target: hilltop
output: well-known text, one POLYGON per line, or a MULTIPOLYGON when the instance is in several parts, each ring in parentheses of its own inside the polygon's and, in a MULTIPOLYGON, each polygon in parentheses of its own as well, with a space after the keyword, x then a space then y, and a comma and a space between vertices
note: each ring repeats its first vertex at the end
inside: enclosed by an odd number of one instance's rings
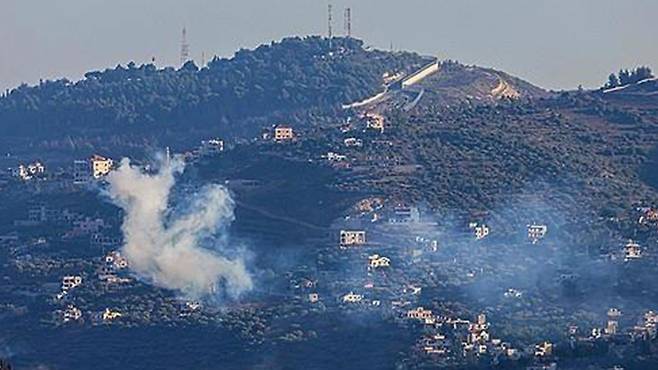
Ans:
MULTIPOLYGON (((170 67, 158 69, 154 64, 118 66, 112 69, 88 72, 82 80, 74 82, 65 79, 43 82, 35 86, 21 85, 0 98, 0 149, 19 155, 29 153, 40 156, 51 156, 64 150, 79 155, 93 148, 112 154, 138 152, 140 147, 185 147, 206 137, 219 135, 227 139, 250 139, 263 129, 279 122, 289 122, 299 126, 320 125, 343 114, 341 105, 368 98, 386 89, 394 75, 404 79, 435 58, 409 52, 389 52, 365 47, 363 41, 349 38, 294 37, 260 46, 253 50, 239 50, 232 58, 216 58, 201 68, 190 61, 177 70, 170 67)), ((503 72, 446 61, 441 63, 441 71, 425 79, 412 88, 402 91, 396 98, 415 99, 420 89, 426 94, 422 102, 450 104, 466 101, 493 103, 501 98, 535 97, 546 95, 543 90, 503 72)))
POLYGON ((45 81, 36 86, 21 85, 0 100, 0 131, 3 135, 36 134, 49 138, 64 130, 71 134, 104 133, 126 129, 146 131, 181 127, 185 129, 210 127, 225 134, 254 131, 252 127, 240 127, 234 123, 246 118, 307 109, 336 106, 346 101, 358 99, 373 93, 380 87, 382 74, 389 70, 411 69, 424 62, 425 58, 413 53, 391 53, 364 49, 362 41, 350 38, 335 38, 330 41, 319 37, 289 38, 250 50, 240 50, 231 58, 215 58, 200 69, 191 60, 177 70, 170 67, 159 69, 151 64, 137 66, 133 63, 102 71, 89 71, 81 81, 73 82, 67 80, 45 81))
MULTIPOLYGON (((416 101, 422 105, 437 105, 444 106, 457 105, 465 103, 474 104, 494 104, 501 100, 508 99, 533 99, 549 97, 550 93, 541 88, 521 79, 494 69, 475 66, 467 66, 451 60, 447 60, 439 63, 438 71, 428 76, 416 84, 407 89, 404 100, 420 98, 416 101)), ((411 109, 411 104, 407 104, 405 110, 411 109)))

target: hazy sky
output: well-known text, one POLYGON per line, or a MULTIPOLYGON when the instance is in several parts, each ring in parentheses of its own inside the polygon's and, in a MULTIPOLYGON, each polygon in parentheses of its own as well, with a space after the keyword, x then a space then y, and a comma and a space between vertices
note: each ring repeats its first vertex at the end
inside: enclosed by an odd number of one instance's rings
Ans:
MULTIPOLYGON (((658 70, 658 0, 333 0, 335 34, 343 34, 343 12, 346 5, 352 8, 353 34, 375 47, 405 49, 504 70, 546 88, 573 88, 581 84, 587 87, 599 86, 612 70, 644 64, 658 70)), ((241 47, 249 48, 290 35, 326 34, 327 0, 0 0, 0 89, 15 87, 22 82, 35 83, 41 78, 65 77, 78 80, 85 71, 110 67, 131 61, 146 62, 155 57, 157 66, 178 64, 182 26, 187 26, 192 57, 200 63, 202 54, 228 56, 241 47)))

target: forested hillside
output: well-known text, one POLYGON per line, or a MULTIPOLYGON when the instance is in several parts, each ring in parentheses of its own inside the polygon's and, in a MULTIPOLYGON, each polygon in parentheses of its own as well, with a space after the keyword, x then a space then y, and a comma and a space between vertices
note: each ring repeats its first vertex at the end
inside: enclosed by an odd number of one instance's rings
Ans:
POLYGON ((179 69, 170 68, 158 69, 152 64, 138 66, 132 63, 103 71, 88 72, 82 80, 73 83, 67 80, 45 81, 36 86, 22 85, 0 99, 0 135, 42 134, 46 136, 64 133, 102 133, 127 127, 135 131, 183 125, 187 127, 227 126, 242 118, 301 108, 330 107, 368 96, 381 88, 383 72, 408 68, 424 63, 423 57, 412 53, 390 53, 364 49, 362 41, 350 38, 335 38, 330 41, 319 37, 287 39, 251 50, 240 50, 230 59, 215 58, 205 67, 200 69, 190 61, 179 69))

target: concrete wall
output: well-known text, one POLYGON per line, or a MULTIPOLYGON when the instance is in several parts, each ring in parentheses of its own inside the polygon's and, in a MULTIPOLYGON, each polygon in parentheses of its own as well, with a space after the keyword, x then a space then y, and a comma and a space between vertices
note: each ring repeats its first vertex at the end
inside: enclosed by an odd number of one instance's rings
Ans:
POLYGON ((417 83, 421 81, 425 78, 434 73, 438 72, 439 68, 439 64, 437 60, 419 70, 402 81, 402 87, 403 89, 417 83))

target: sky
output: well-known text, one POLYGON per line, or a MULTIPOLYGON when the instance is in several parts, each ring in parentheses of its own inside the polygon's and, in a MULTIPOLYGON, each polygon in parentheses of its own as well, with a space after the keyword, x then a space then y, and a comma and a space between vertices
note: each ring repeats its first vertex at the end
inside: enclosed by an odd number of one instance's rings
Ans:
MULTIPOLYGON (((658 12, 658 0, 338 0, 332 0, 334 34, 344 34, 344 7, 352 8, 352 35, 377 48, 415 51, 420 53, 503 70, 547 89, 572 89, 581 84, 585 87, 599 87, 611 72, 640 65, 647 65, 658 71, 658 23, 655 16, 658 12)), ((0 92, 23 83, 34 84, 41 79, 66 78, 77 81, 86 71, 103 69, 134 61, 139 64, 155 59, 159 67, 177 65, 180 57, 181 30, 186 26, 191 54, 198 64, 214 55, 228 57, 241 48, 250 48, 289 36, 327 33, 327 0, 40 0, 0 0, 0 92)))

